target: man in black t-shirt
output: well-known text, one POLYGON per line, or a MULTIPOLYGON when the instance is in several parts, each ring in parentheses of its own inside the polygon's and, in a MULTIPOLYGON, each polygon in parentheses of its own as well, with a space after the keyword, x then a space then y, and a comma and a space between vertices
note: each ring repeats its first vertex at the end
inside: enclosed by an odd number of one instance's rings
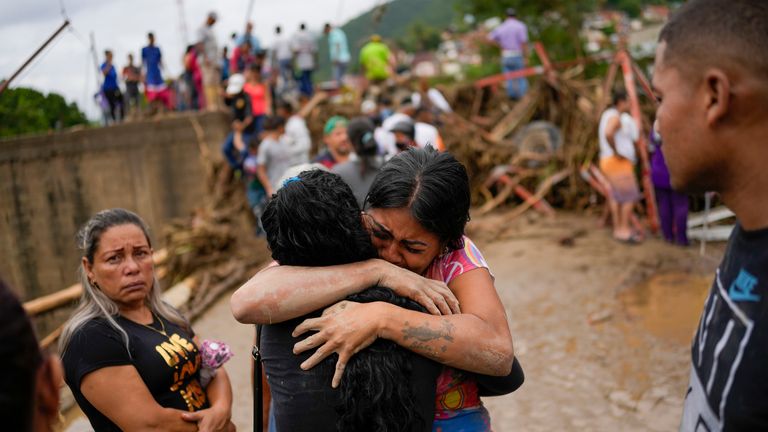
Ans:
POLYGON ((660 101, 657 117, 673 188, 682 192, 716 191, 735 213, 738 221, 704 307, 693 343, 690 382, 685 401, 681 427, 682 431, 745 431, 768 430, 768 170, 768 54, 768 2, 743 0, 692 0, 684 5, 662 30, 655 63, 653 83, 660 101))

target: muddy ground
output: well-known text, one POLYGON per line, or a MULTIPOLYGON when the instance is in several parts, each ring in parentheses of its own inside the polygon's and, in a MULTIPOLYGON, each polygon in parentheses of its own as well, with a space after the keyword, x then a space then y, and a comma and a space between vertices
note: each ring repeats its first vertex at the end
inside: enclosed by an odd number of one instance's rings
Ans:
MULTIPOLYGON (((502 211, 471 222, 469 231, 482 250, 496 278, 496 286, 507 310, 517 355, 525 371, 526 383, 514 394, 484 400, 492 415, 494 431, 543 431, 566 430, 611 431, 667 431, 677 429, 688 375, 689 344, 714 270, 722 254, 723 245, 709 245, 705 256, 700 256, 698 247, 682 248, 651 239, 638 246, 619 244, 611 239, 608 232, 598 228, 594 217, 561 213, 555 220, 542 219, 531 213, 510 222, 502 211)), ((230 314, 226 294, 194 326, 201 337, 229 341, 237 355, 226 366, 232 378, 235 396, 233 419, 239 430, 251 430, 250 365, 249 356, 253 335, 252 327, 237 324, 230 314)))

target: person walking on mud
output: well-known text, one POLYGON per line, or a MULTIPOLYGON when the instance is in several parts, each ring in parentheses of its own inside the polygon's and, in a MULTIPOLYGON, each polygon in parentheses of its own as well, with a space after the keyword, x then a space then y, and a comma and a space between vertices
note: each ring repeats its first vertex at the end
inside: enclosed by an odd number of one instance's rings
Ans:
POLYGON ((752 431, 768 429, 768 235, 768 173, 765 168, 768 155, 768 59, 764 52, 768 42, 768 2, 742 0, 691 0, 662 29, 656 54, 653 83, 659 102, 657 119, 674 190, 691 193, 718 191, 727 206, 734 211, 738 220, 708 296, 692 346, 690 382, 684 404, 681 431, 752 431))

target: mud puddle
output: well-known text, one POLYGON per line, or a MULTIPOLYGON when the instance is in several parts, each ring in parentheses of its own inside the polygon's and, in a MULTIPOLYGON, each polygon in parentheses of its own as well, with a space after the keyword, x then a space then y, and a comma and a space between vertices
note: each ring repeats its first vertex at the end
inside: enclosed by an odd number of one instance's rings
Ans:
POLYGON ((618 294, 618 298, 628 321, 637 325, 657 337, 675 343, 686 344, 690 342, 697 324, 708 292, 712 282, 711 276, 696 275, 679 272, 669 272, 655 275, 637 285, 625 290, 618 294))

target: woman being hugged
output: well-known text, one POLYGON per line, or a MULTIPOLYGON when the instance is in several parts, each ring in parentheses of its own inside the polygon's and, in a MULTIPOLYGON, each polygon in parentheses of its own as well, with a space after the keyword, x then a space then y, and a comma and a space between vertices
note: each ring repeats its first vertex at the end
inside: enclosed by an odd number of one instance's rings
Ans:
POLYGON ((206 387, 200 383, 201 356, 197 339, 187 320, 174 309, 162 301, 159 287, 154 274, 151 243, 146 225, 138 215, 124 209, 110 209, 97 213, 81 229, 78 235, 78 245, 82 252, 80 275, 83 293, 79 307, 65 326, 60 342, 66 380, 78 403, 96 431, 130 431, 147 430, 184 431, 222 431, 235 430, 230 420, 232 397, 229 379, 223 368, 218 370, 206 387))
POLYGON ((382 169, 371 186, 362 218, 370 233, 379 258, 340 266, 314 267, 272 266, 260 272, 233 295, 231 303, 235 317, 243 323, 280 323, 330 305, 321 317, 307 320, 295 329, 294 337, 309 331, 317 332, 296 344, 294 351, 298 353, 317 348, 314 354, 302 364, 302 369, 309 369, 331 354, 339 354, 332 386, 337 386, 349 357, 379 338, 384 338, 447 366, 438 379, 434 429, 490 431, 489 415, 481 403, 474 373, 498 376, 509 375, 514 359, 512 341, 504 309, 496 292, 491 274, 479 250, 463 233, 469 214, 470 194, 466 170, 453 156, 430 149, 411 149, 392 158, 382 169), (431 314, 404 309, 388 303, 354 303, 342 299, 373 285, 386 287, 423 305, 431 314))

